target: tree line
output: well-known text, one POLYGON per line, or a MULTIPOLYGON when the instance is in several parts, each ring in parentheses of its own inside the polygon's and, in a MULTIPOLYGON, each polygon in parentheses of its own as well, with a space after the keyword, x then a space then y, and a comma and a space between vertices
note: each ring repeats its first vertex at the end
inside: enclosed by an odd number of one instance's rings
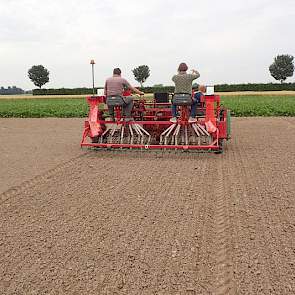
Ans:
MULTIPOLYGON (((35 86, 39 87, 40 90, 43 85, 44 85, 49 82, 49 71, 42 65, 33 65, 28 71, 28 75, 29 79, 33 82, 35 86)), ((142 88, 144 83, 150 75, 150 70, 148 66, 146 65, 141 65, 132 70, 135 80, 139 82, 141 86, 142 88)))
MULTIPOLYGON (((271 75, 274 79, 284 83, 288 77, 292 77, 294 73, 294 56, 287 54, 284 54, 275 56, 273 63, 269 67, 269 71, 271 75)), ((42 65, 33 65, 28 71, 28 76, 35 86, 37 86, 40 90, 43 85, 49 82, 49 76, 50 72, 42 65)), ((140 65, 132 70, 133 75, 135 80, 140 83, 141 88, 150 75, 150 68, 146 65, 140 65)), ((0 94, 20 94, 25 92, 21 89, 14 86, 6 89, 2 86, 0 90, 0 94)))
POLYGON ((9 86, 6 88, 2 86, 0 89, 0 95, 11 95, 24 94, 25 92, 24 90, 15 86, 9 86))

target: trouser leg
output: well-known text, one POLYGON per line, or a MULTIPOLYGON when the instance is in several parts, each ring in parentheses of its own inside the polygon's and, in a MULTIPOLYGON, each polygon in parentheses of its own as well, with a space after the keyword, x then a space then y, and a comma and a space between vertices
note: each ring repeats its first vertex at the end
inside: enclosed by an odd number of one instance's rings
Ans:
POLYGON ((112 106, 108 105, 107 101, 106 101, 108 108, 108 110, 110 117, 114 118, 114 106, 112 106))
POLYGON ((196 99, 193 99, 193 102, 191 106, 190 117, 195 118, 196 116, 197 101, 196 99))
POLYGON ((194 97, 193 99, 193 103, 191 107, 191 112, 190 116, 194 118, 196 117, 196 112, 197 106, 200 102, 202 94, 201 92, 197 92, 194 97))
POLYGON ((172 115, 173 117, 177 117, 177 106, 176 105, 172 105, 172 115))
POLYGON ((125 117, 131 118, 131 114, 133 106, 133 98, 129 96, 130 97, 124 97, 125 105, 124 103, 123 110, 125 117))
POLYGON ((109 106, 108 109, 109 109, 109 113, 110 117, 114 118, 114 106, 109 106))

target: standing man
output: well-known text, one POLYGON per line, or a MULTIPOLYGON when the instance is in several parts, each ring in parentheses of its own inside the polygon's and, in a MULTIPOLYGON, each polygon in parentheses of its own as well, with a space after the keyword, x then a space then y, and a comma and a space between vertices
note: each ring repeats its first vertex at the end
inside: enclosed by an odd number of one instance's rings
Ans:
POLYGON ((133 106, 133 100, 132 96, 123 97, 124 88, 130 89, 131 90, 140 95, 144 95, 144 93, 133 87, 130 84, 126 79, 121 77, 121 71, 118 67, 113 70, 113 76, 107 79, 105 83, 104 93, 106 97, 106 102, 108 106, 109 112, 113 120, 114 116, 114 106, 112 106, 108 105, 108 98, 111 97, 121 97, 124 103, 123 108, 123 112, 125 116, 125 121, 131 121, 134 119, 131 117, 131 113, 133 106))

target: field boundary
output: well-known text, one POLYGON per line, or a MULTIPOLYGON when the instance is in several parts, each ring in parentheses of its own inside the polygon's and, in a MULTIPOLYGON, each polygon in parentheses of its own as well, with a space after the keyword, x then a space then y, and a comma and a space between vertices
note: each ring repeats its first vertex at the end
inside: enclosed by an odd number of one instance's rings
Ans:
MULTIPOLYGON (((224 96, 283 96, 295 96, 295 91, 239 91, 237 92, 216 92, 217 95, 224 96)), ((0 100, 3 99, 49 99, 47 98, 54 99, 75 99, 86 98, 86 96, 90 96, 92 94, 84 94, 80 95, 0 95, 0 100)), ((153 93, 146 93, 145 97, 149 98, 153 97, 153 93)))

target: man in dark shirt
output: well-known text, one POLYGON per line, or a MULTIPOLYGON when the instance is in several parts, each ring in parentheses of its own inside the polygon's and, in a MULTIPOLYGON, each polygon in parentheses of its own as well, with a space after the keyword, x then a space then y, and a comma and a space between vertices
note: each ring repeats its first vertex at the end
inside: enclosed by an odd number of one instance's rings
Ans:
POLYGON ((193 118, 197 117, 196 116, 196 112, 197 106, 201 101, 201 96, 205 94, 203 93, 206 93, 206 86, 202 85, 200 85, 197 87, 197 91, 193 93, 193 97, 192 101, 191 110, 190 116, 193 118))
MULTIPOLYGON (((130 84, 126 79, 121 77, 121 71, 118 67, 113 70, 113 76, 107 79, 105 83, 104 93, 107 98, 106 103, 108 104, 108 100, 109 97, 118 96, 122 97, 122 98, 124 102, 123 109, 125 116, 125 121, 131 121, 132 119, 131 117, 131 113, 133 105, 133 100, 132 96, 123 97, 123 93, 126 88, 131 90, 140 95, 144 95, 144 93, 133 87, 130 84)), ((110 106, 108 105, 109 111, 110 116, 114 119, 114 106, 110 106)))

